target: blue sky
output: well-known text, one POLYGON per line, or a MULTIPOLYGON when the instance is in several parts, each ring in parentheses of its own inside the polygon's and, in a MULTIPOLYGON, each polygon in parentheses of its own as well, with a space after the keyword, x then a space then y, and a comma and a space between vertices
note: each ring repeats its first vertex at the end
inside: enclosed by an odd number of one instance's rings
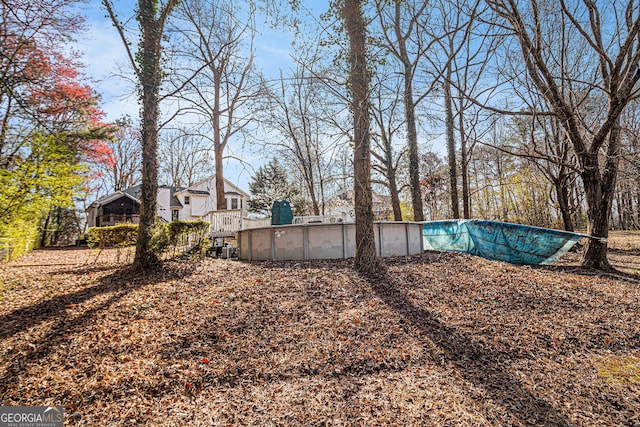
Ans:
MULTIPOLYGON (((106 121, 112 121, 127 114, 136 120, 139 116, 139 108, 136 91, 127 57, 121 40, 101 4, 100 0, 90 0, 84 7, 84 12, 87 17, 87 32, 79 37, 75 49, 81 54, 87 76, 95 81, 94 87, 102 98, 102 108, 106 114, 106 121)), ((260 30, 261 35, 256 38, 255 64, 267 74, 277 75, 280 68, 285 69, 291 64, 291 36, 282 30, 274 30, 265 25, 260 30)), ((254 171, 240 165, 237 161, 229 160, 225 165, 225 176, 240 185, 244 190, 248 190, 248 183, 254 171)), ((234 155, 241 156, 256 168, 266 161, 263 154, 253 153, 248 150, 240 151, 240 147, 231 147, 234 155)), ((135 2, 126 2, 115 0, 116 7, 121 9, 121 18, 133 16, 133 6, 135 2)))

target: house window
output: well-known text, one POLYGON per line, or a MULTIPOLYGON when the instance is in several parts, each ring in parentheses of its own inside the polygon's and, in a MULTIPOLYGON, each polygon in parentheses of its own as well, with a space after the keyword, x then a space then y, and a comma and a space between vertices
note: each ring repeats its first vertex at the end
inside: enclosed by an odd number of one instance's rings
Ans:
POLYGON ((179 211, 177 210, 172 210, 172 221, 178 221, 179 219, 179 211))
POLYGON ((231 209, 238 209, 238 199, 236 198, 232 198, 231 201, 231 209))
POLYGON ((184 203, 185 205, 189 205, 190 203, 190 196, 185 196, 184 199, 184 203))

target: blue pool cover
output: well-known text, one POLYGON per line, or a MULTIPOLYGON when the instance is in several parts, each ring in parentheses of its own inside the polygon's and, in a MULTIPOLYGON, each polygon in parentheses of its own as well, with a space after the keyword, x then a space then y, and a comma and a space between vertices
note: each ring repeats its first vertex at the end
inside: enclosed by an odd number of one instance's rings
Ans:
POLYGON ((563 255, 580 239, 588 236, 582 234, 517 224, 486 220, 446 220, 426 222, 423 227, 424 250, 439 250, 464 252, 493 260, 498 260, 521 265, 551 264, 563 255))

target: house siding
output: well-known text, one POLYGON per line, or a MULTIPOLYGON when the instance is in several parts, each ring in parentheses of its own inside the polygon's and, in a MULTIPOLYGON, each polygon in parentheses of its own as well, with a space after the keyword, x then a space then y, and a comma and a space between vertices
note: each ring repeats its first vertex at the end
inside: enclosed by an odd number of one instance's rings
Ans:
POLYGON ((158 201, 157 199, 158 207, 158 216, 165 220, 165 221, 170 222, 171 220, 171 212, 170 205, 171 191, 170 187, 160 187, 158 190, 158 201))
MULTIPOLYGON (((175 217, 173 212, 177 211, 177 218, 181 220, 190 220, 205 219, 212 212, 217 211, 215 188, 215 175, 184 189, 178 189, 167 186, 160 186, 158 190, 157 207, 157 215, 169 223, 175 217), (185 204, 185 197, 189 197, 189 204, 185 204), (172 198, 174 203, 172 207, 172 198)), ((225 180, 226 206, 231 207, 231 198, 236 198, 240 211, 246 206, 248 195, 236 186, 225 180)), ((124 192, 117 192, 102 198, 91 204, 87 211, 87 223, 89 227, 102 224, 96 224, 100 210, 104 207, 102 203, 116 198, 119 193, 124 196, 124 192)), ((136 200, 140 197, 138 186, 126 191, 131 200, 136 200)))

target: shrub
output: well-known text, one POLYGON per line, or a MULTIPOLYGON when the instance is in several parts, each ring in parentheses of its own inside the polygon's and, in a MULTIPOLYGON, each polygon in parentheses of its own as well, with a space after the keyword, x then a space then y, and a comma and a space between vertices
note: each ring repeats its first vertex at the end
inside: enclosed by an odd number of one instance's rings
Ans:
POLYGON ((174 256, 177 250, 184 254, 202 254, 208 245, 209 241, 205 235, 208 231, 210 227, 210 223, 203 221, 175 221, 168 224, 168 239, 170 244, 174 249, 174 256))
MULTIPOLYGON (((175 256, 177 251, 185 253, 199 253, 207 244, 206 233, 209 229, 209 223, 202 221, 175 221, 168 224, 159 222, 154 226, 150 243, 151 250, 156 254, 160 254, 173 247, 175 256)), ((87 235, 87 243, 90 248, 125 247, 135 245, 138 232, 138 224, 120 224, 115 226, 95 227, 89 228, 87 235)))
POLYGON ((174 221, 168 224, 169 230, 169 240, 173 245, 177 244, 179 239, 190 236, 202 237, 209 229, 210 223, 203 221, 174 221))
POLYGON ((138 232, 138 224, 120 224, 115 226, 95 227, 88 228, 88 236, 87 243, 90 248, 123 247, 135 245, 138 232))

